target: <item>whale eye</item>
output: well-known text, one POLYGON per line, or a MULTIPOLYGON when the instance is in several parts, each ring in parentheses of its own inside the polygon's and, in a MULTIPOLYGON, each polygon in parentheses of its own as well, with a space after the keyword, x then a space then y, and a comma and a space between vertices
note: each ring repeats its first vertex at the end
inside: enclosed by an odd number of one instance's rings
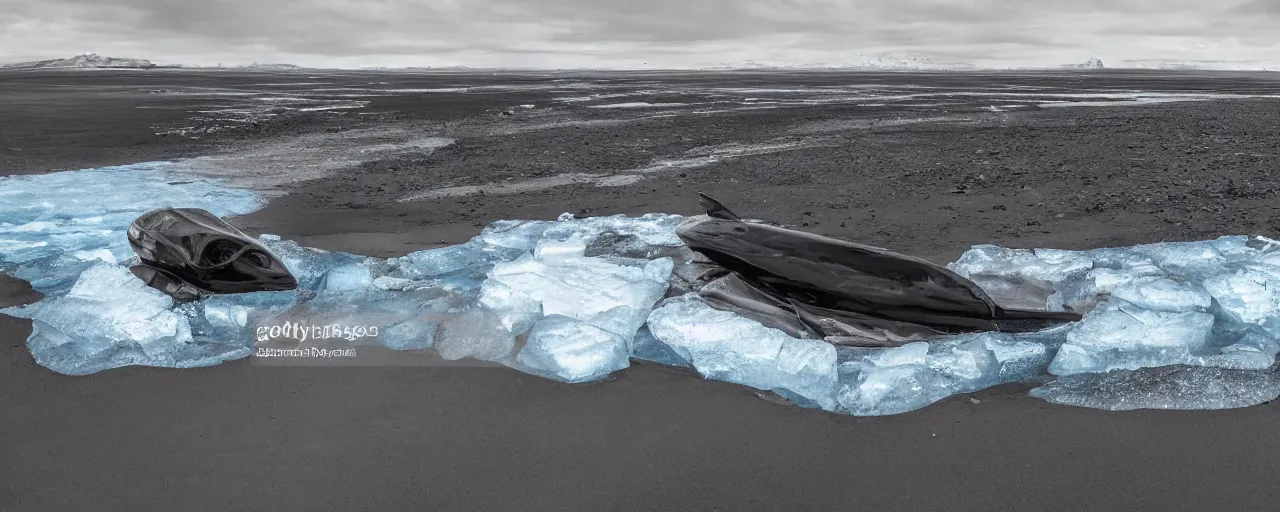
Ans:
POLYGON ((240 244, 229 240, 219 240, 210 244, 206 249, 203 256, 203 263, 207 265, 219 265, 227 263, 235 254, 240 248, 240 244))
POLYGON ((246 252, 243 256, 248 261, 260 267, 270 267, 271 261, 267 255, 257 250, 251 250, 246 252))

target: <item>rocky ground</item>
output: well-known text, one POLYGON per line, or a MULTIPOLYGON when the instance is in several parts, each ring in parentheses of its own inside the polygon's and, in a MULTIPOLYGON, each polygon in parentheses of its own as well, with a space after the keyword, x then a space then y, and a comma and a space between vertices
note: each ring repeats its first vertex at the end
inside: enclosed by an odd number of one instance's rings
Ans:
POLYGON ((429 154, 368 162, 351 172, 303 185, 293 194, 242 220, 247 229, 286 232, 309 237, 359 232, 363 222, 387 218, 425 244, 443 238, 455 244, 486 223, 503 218, 552 218, 563 211, 584 215, 651 212, 698 213, 695 192, 706 191, 745 215, 806 227, 813 231, 904 251, 945 263, 972 244, 1080 248, 1171 240, 1194 240, 1229 234, 1274 234, 1280 223, 1275 204, 1277 178, 1273 171, 1280 155, 1280 125, 1270 122, 1277 101, 1250 101, 1153 105, 1127 108, 1046 109, 1007 115, 972 116, 977 120, 850 129, 813 134, 796 129, 820 120, 850 114, 834 109, 819 112, 787 111, 535 131, 517 135, 461 136, 456 143, 429 154), (656 172, 632 186, 600 187, 590 183, 508 194, 479 194, 406 202, 396 201, 435 187, 525 180, 555 174, 617 172, 644 166, 656 155, 671 155, 731 141, 764 142, 789 139, 817 141, 828 146, 736 158, 705 167, 656 172), (318 215, 333 222, 312 223, 318 215))

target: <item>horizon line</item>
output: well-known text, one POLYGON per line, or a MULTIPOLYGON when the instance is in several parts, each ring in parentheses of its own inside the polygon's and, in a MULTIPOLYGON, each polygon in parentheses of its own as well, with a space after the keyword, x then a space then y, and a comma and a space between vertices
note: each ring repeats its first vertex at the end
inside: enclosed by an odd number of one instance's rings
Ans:
MULTIPOLYGON (((85 52, 69 57, 18 61, 0 65, 0 69, 10 70, 61 69, 81 70, 92 69, 208 69, 280 71, 298 70, 383 71, 407 70, 530 71, 772 71, 984 71, 1086 71, 1113 70, 1194 71, 1280 71, 1280 63, 1266 63, 1260 66, 1257 61, 1207 60, 1192 60, 1157 58, 1121 60, 1119 66, 1107 66, 1103 60, 1095 56, 1083 62, 1058 64, 1014 65, 982 65, 959 61, 933 61, 903 60, 896 63, 881 64, 865 63, 825 63, 809 61, 796 64, 774 63, 758 63, 751 59, 735 62, 695 66, 654 66, 642 65, 561 67, 534 66, 524 67, 474 67, 463 64, 431 66, 403 65, 399 66, 367 65, 351 67, 308 66, 282 62, 252 62, 248 64, 216 65, 171 63, 161 64, 145 58, 125 57, 106 57, 93 52, 85 52), (108 61, 137 61, 145 64, 134 66, 89 65, 79 66, 39 66, 39 64, 70 60, 79 57, 95 57, 108 61)), ((934 57, 926 54, 903 54, 903 56, 930 59, 934 57)))

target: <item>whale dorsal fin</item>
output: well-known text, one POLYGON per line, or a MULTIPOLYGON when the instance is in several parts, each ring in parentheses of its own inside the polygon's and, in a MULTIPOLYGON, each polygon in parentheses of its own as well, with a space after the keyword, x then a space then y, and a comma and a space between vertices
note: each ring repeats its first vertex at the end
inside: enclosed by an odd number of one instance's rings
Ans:
POLYGON ((708 216, 714 218, 728 220, 741 221, 742 219, 731 211, 720 202, 706 194, 699 192, 698 195, 700 204, 704 207, 708 216))

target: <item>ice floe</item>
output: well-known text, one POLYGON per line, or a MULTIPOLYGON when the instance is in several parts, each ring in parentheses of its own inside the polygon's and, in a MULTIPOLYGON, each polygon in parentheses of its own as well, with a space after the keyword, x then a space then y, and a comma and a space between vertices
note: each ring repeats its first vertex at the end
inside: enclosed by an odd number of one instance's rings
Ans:
POLYGON ((34 320, 28 347, 38 363, 60 373, 82 375, 129 365, 185 368, 247 357, 264 337, 330 341, 410 352, 429 351, 444 360, 481 360, 569 384, 603 380, 637 360, 689 368, 704 377, 773 392, 801 406, 858 416, 911 412, 948 397, 1006 383, 1037 383, 1031 395, 1060 404, 1110 409, 1211 409, 1254 405, 1280 396, 1276 359, 1280 345, 1280 244, 1261 237, 1230 236, 1213 240, 1076 251, 975 246, 948 267, 973 280, 1005 306, 1084 312, 1082 321, 1034 333, 972 333, 884 348, 839 347, 820 340, 797 338, 701 299, 694 254, 674 234, 683 217, 663 214, 494 222, 467 243, 384 259, 313 249, 267 234, 259 238, 298 278, 299 290, 213 296, 183 305, 144 285, 126 269, 132 257, 124 230, 142 212, 159 207, 198 207, 224 217, 248 213, 263 205, 258 194, 186 173, 180 165, 155 163, 0 179, 0 266, 46 295, 42 302, 1 311, 34 320), (306 326, 357 325, 344 331, 306 331, 306 326))

